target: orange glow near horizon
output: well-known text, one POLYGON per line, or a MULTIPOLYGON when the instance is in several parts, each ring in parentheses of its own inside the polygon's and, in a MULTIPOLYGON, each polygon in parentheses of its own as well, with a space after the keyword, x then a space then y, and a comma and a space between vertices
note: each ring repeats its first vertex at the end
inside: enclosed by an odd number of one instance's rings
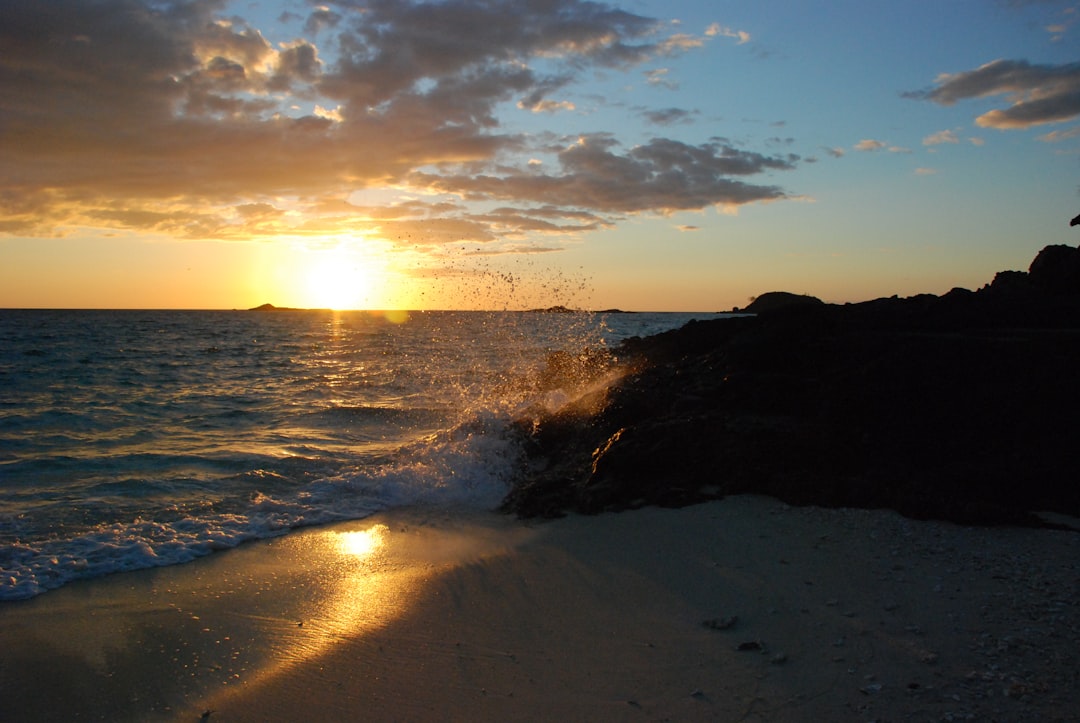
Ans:
POLYGON ((407 308, 412 299, 414 284, 393 265, 402 258, 391 259, 386 243, 378 239, 346 238, 316 242, 301 240, 257 244, 256 261, 248 267, 244 306, 251 307, 266 303, 281 307, 322 308, 341 311, 407 308))

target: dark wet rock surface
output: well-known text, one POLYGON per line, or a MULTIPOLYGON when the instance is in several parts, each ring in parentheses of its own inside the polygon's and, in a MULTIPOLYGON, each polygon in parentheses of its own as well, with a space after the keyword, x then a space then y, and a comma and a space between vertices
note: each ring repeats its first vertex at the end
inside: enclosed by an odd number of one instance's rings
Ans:
MULTIPOLYGON (((1042 250, 1027 272, 1003 272, 977 292, 956 289, 944 295, 881 299, 858 304, 832 305, 789 294, 767 294, 755 315, 691 323, 681 329, 647 338, 628 340, 613 353, 623 377, 554 414, 536 413, 518 424, 528 452, 528 469, 504 501, 503 509, 525 517, 624 509, 647 505, 680 506, 737 493, 768 494, 791 504, 890 508, 910 517, 950 520, 967 524, 1036 524, 1032 510, 1080 515, 1080 250, 1061 245, 1042 250)), ((609 374, 611 367, 592 358, 580 368, 609 374)), ((552 376, 565 384, 566 357, 552 376)))

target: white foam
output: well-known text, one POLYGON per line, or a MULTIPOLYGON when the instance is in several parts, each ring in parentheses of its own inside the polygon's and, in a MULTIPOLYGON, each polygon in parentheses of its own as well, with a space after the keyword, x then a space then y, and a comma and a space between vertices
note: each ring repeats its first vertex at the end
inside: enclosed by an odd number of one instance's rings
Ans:
POLYGON ((0 558, 0 600, 26 599, 73 581, 112 573, 188 562, 211 552, 234 547, 246 541, 279 535, 298 527, 365 517, 385 508, 414 505, 464 506, 491 509, 503 499, 520 460, 520 452, 508 432, 509 417, 491 412, 474 413, 467 422, 403 448, 391 464, 358 468, 312 482, 288 497, 255 493, 247 509, 239 513, 190 516, 169 522, 137 520, 126 524, 100 525, 78 536, 9 546, 0 558))

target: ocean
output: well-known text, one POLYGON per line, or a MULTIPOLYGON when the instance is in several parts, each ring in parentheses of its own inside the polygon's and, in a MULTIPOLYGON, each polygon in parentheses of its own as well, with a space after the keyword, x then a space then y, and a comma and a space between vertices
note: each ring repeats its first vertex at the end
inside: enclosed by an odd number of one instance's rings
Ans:
POLYGON ((713 314, 658 313, 418 312, 403 314, 315 311, 136 311, 0 310, 0 600, 26 599, 77 580, 141 568, 185 563, 206 554, 305 526, 365 517, 391 507, 421 505, 494 509, 520 470, 521 457, 509 424, 531 406, 557 407, 578 390, 539 390, 535 381, 549 354, 611 347, 625 337, 655 334, 713 314))

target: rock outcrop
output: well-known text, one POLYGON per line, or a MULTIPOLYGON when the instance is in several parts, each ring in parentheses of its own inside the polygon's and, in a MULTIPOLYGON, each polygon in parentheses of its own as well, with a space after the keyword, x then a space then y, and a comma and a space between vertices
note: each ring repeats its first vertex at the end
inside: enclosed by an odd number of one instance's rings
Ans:
MULTIPOLYGON (((1031 511, 1050 510, 1080 516, 1080 374, 1080 250, 1047 246, 1026 272, 1002 272, 983 289, 837 305, 807 301, 760 306, 756 315, 699 322, 646 339, 629 339, 614 352, 622 379, 555 413, 522 420, 519 430, 528 451, 529 467, 504 501, 503 509, 524 516, 553 516, 569 511, 589 513, 648 505, 678 506, 735 493, 763 493, 794 504, 891 508, 909 516, 979 524, 1036 523, 1031 511)), ((610 364, 593 363, 610 375, 610 364)))

